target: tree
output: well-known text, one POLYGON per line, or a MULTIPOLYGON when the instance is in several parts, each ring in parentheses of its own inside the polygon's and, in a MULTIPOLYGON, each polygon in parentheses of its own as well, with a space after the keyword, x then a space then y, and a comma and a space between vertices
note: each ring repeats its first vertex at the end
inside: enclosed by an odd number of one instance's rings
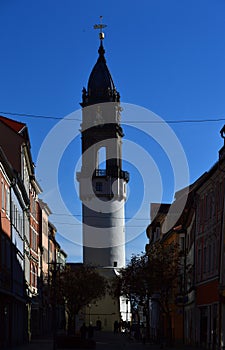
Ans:
MULTIPOLYGON (((178 246, 176 243, 172 242, 169 244, 164 244, 159 241, 149 246, 147 253, 140 255, 134 255, 126 268, 121 270, 120 274, 114 282, 114 293, 126 296, 130 299, 132 308, 135 309, 138 304, 148 303, 149 299, 153 294, 157 293, 159 297, 158 300, 162 311, 165 315, 168 327, 167 332, 167 336, 170 343, 172 336, 171 313, 170 305, 174 295, 173 292, 177 285, 177 280, 180 264, 180 258, 178 246)), ((147 312, 147 323, 149 321, 147 312)))
POLYGON ((179 246, 175 242, 167 243, 158 242, 151 245, 147 253, 148 261, 148 283, 150 294, 157 293, 159 297, 158 300, 161 310, 165 316, 166 320, 167 327, 167 331, 166 335, 169 343, 173 342, 172 341, 172 333, 171 310, 171 306, 174 302, 175 297, 175 293, 178 283, 178 278, 180 266, 180 259, 179 246))
POLYGON ((115 278, 112 284, 112 293, 117 297, 121 296, 126 296, 130 300, 133 311, 145 298, 146 294, 146 289, 145 284, 146 276, 145 272, 146 264, 146 255, 133 255, 131 259, 126 268, 121 269, 119 275, 115 277, 115 278))
POLYGON ((75 317, 83 307, 92 302, 104 296, 106 291, 107 285, 106 279, 98 273, 94 267, 89 266, 82 264, 76 264, 72 265, 66 265, 64 269, 60 273, 60 295, 58 294, 59 298, 65 300, 67 308, 68 318, 68 334, 75 334, 75 317))

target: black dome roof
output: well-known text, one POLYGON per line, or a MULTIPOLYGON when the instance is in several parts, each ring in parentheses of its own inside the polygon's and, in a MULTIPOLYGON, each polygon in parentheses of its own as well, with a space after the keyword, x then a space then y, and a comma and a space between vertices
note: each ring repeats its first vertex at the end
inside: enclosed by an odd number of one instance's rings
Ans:
POLYGON ((111 75, 108 68, 106 64, 106 61, 104 55, 105 51, 103 47, 102 42, 98 51, 99 53, 99 57, 90 75, 88 83, 88 91, 90 95, 94 94, 98 96, 105 92, 109 89, 114 90, 115 88, 111 75))
POLYGON ((119 102, 119 93, 117 93, 112 77, 107 66, 105 56, 104 57, 105 51, 101 40, 100 46, 98 51, 99 55, 97 62, 93 68, 88 81, 87 92, 85 88, 83 90, 83 101, 82 105, 92 104, 102 102, 119 102))

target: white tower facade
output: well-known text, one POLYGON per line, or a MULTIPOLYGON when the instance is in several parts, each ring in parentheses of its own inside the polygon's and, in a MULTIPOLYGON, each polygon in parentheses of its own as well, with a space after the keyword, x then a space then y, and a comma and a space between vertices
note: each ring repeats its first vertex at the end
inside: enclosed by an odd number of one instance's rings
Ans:
POLYGON ((120 96, 115 87, 104 56, 105 52, 101 38, 99 50, 99 57, 90 75, 87 89, 83 88, 82 103, 82 121, 81 125, 82 147, 82 165, 81 170, 77 175, 80 187, 80 198, 82 202, 83 230, 83 257, 84 263, 100 267, 120 268, 125 266, 125 218, 124 209, 127 191, 126 187, 129 180, 129 173, 122 169, 122 143, 123 131, 120 124, 120 96))

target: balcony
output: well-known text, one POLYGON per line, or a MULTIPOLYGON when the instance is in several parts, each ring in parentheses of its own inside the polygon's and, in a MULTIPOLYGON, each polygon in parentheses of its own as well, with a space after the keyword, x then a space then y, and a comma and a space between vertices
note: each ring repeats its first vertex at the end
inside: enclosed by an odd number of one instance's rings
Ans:
POLYGON ((129 180, 129 172, 117 169, 96 169, 94 172, 93 177, 104 177, 108 176, 110 177, 124 179, 127 183, 129 180))
POLYGON ((108 174, 107 173, 106 169, 96 169, 94 173, 94 177, 104 177, 108 174))

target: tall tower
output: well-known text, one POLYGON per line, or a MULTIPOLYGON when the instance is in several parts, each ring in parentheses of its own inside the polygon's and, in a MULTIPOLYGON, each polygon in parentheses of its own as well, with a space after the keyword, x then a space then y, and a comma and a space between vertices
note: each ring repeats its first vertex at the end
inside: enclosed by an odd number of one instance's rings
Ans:
POLYGON ((82 95, 82 121, 81 125, 82 147, 82 164, 81 171, 77 173, 80 189, 80 198, 82 202, 83 230, 83 257, 84 263, 90 264, 100 267, 122 268, 125 264, 125 230, 124 207, 126 199, 126 186, 129 179, 129 173, 122 170, 122 143, 123 131, 120 124, 120 96, 115 86, 106 63, 105 52, 103 45, 104 35, 101 30, 105 25, 99 25, 100 31, 100 46, 98 51, 99 55, 96 63, 93 68, 88 81, 87 89, 83 88, 82 95))

